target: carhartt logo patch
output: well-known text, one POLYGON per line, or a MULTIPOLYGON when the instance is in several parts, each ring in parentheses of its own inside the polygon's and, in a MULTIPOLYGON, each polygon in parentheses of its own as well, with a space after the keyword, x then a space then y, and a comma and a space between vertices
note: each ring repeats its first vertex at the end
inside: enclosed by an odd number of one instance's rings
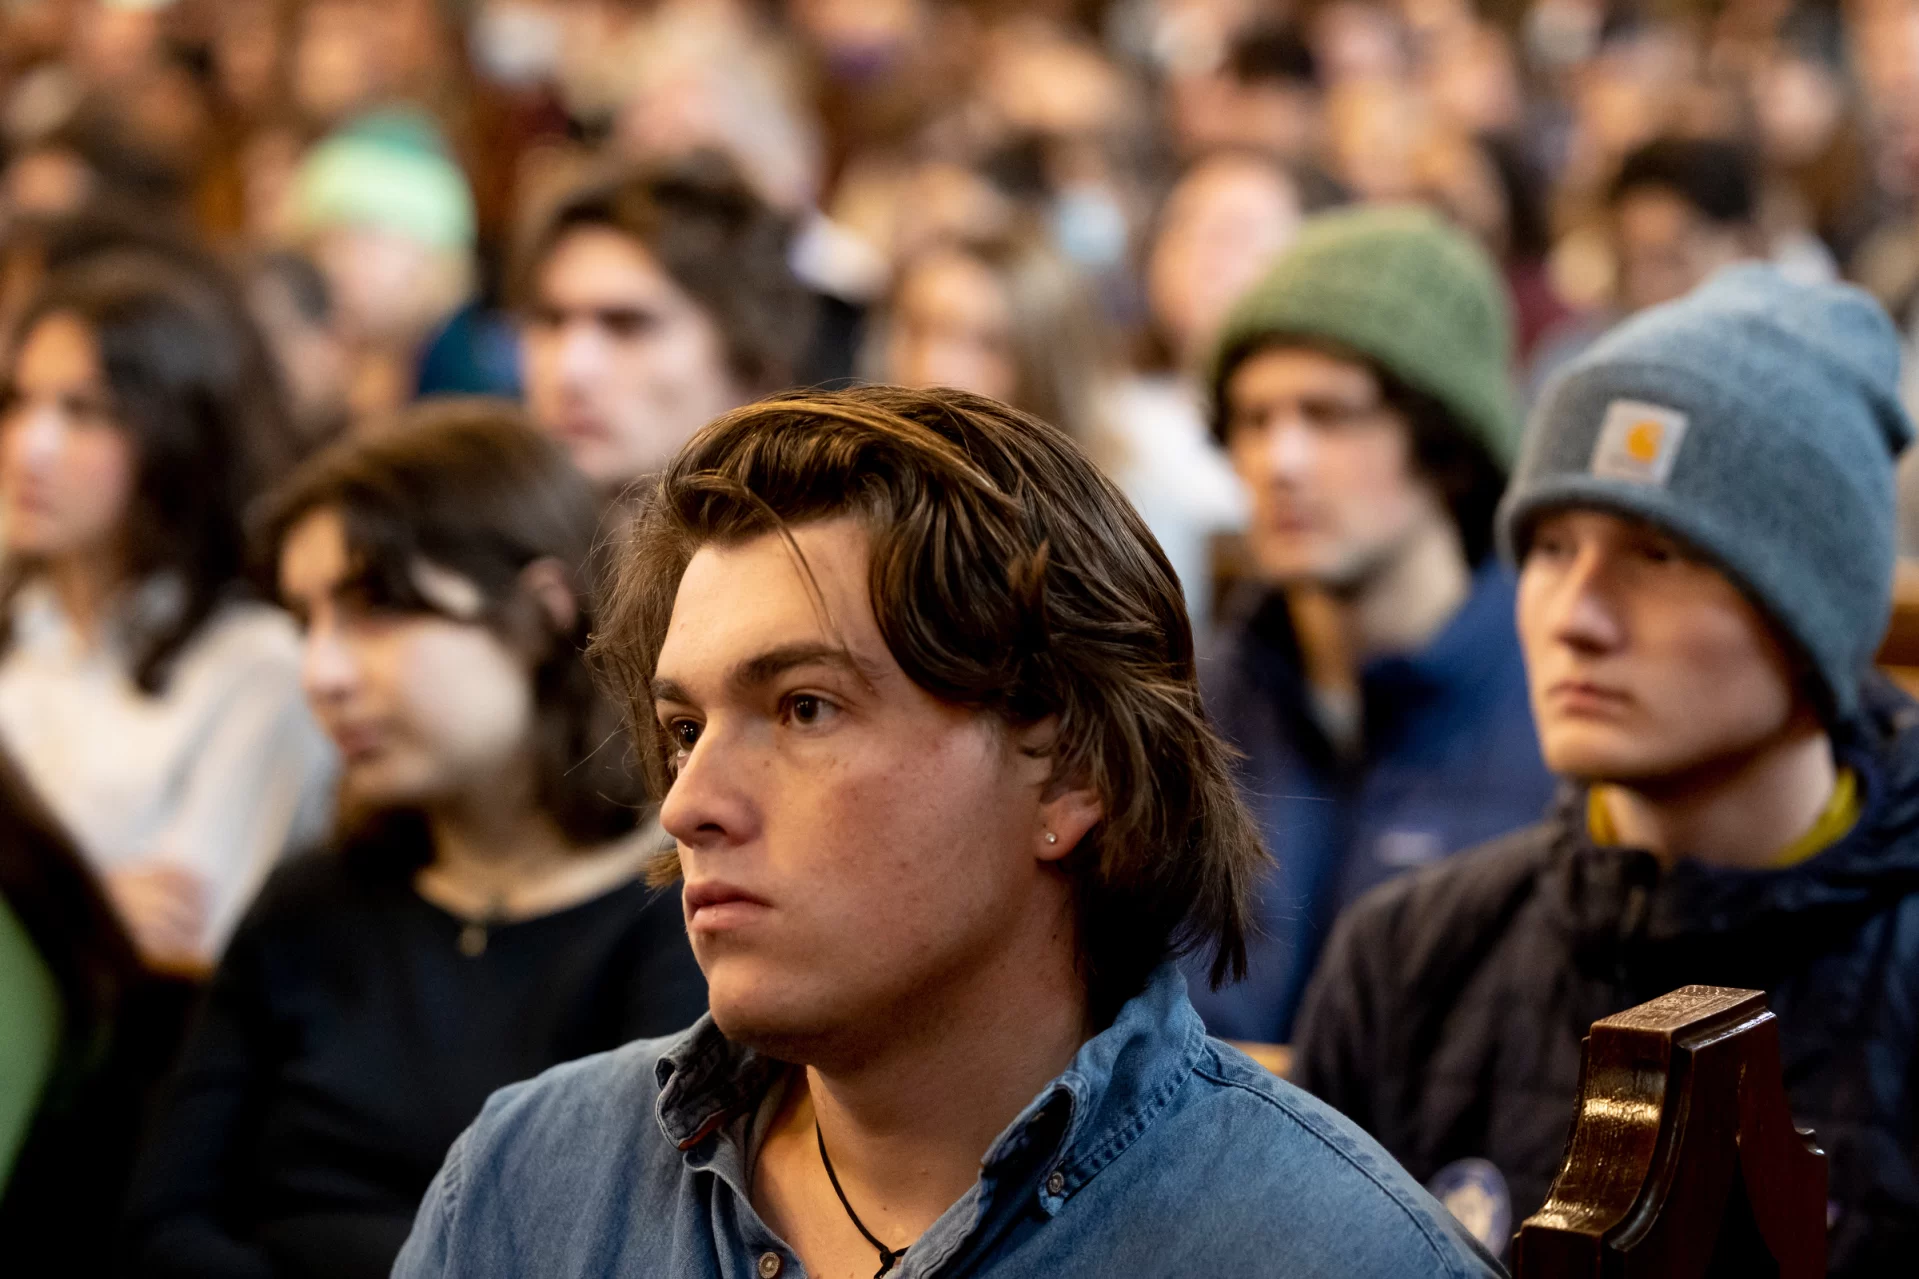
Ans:
POLYGON ((1592 455, 1590 470, 1594 476, 1662 487, 1667 484, 1689 423, 1686 414, 1658 405, 1629 400, 1616 400, 1609 405, 1592 455))

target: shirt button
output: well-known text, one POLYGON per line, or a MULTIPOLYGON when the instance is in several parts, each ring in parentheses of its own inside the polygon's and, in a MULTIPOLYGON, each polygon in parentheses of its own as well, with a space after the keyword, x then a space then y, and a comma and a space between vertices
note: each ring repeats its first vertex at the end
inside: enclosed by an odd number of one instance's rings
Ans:
POLYGON ((1055 1196, 1062 1194, 1066 1184, 1066 1180, 1062 1172, 1056 1170, 1048 1178, 1045 1184, 1048 1193, 1055 1196))
POLYGON ((783 1266, 783 1260, 777 1252, 767 1251, 758 1258, 757 1271, 761 1279, 774 1279, 781 1273, 783 1266))

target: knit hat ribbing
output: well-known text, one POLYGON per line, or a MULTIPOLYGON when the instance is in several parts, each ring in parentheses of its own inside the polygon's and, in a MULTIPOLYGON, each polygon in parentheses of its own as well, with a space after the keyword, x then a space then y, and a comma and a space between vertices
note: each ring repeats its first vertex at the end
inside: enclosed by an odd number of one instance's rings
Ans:
POLYGON ((1309 220, 1295 243, 1233 307, 1216 342, 1210 372, 1216 434, 1223 436, 1225 383, 1238 363, 1259 347, 1282 339, 1328 340, 1376 362, 1384 371, 1413 389, 1433 397, 1502 467, 1510 465, 1519 432, 1511 389, 1512 328, 1506 291, 1492 262, 1476 242, 1422 206, 1401 205, 1341 209, 1309 220))
POLYGON ((1548 510, 1570 506, 1595 508, 1645 520, 1678 537, 1719 564, 1809 660, 1828 719, 1845 719, 1857 708, 1859 688, 1889 621, 1895 548, 1894 462, 1914 434, 1898 396, 1900 342, 1885 312, 1865 293, 1849 286, 1793 284, 1768 265, 1728 267, 1686 298, 1643 312, 1610 332, 1551 382, 1535 409, 1500 516, 1500 537, 1509 555, 1523 558, 1533 525, 1548 510))

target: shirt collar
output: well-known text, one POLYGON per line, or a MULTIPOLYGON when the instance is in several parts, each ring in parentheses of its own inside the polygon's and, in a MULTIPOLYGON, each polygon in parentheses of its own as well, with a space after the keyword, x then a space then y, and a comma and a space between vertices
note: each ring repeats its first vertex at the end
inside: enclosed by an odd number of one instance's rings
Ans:
MULTIPOLYGON (((1007 1192, 1020 1193, 1038 1175, 1040 1208, 1050 1216, 1141 1135, 1189 1076, 1205 1047, 1205 1028, 1188 1000, 1184 973, 1170 960, 1154 972, 1143 991, 1124 1005, 1111 1025, 1083 1045, 1063 1072, 1045 1086, 996 1139, 982 1159, 982 1180, 975 1192, 980 1214, 1007 1192)), ((733 1121, 752 1112, 787 1064, 727 1041, 708 1014, 669 1044, 654 1066, 660 1089, 655 1112, 662 1132, 694 1168, 712 1167, 717 1159, 743 1172, 742 1151, 721 1152, 733 1121)))

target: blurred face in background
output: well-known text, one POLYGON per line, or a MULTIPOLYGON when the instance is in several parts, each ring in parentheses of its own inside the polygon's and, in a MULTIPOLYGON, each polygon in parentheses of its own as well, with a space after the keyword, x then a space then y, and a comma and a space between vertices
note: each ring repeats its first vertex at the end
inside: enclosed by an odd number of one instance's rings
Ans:
POLYGON ((6 165, 0 186, 10 216, 52 218, 70 214, 82 207, 98 187, 97 175, 77 152, 61 145, 43 145, 26 150, 6 165))
POLYGON ((357 0, 321 0, 301 8, 290 68, 290 88, 295 102, 304 114, 317 121, 335 121, 382 96, 397 78, 392 62, 397 54, 396 27, 398 5, 357 0))
POLYGON ((1336 84, 1327 100, 1327 142, 1330 161, 1336 176, 1364 200, 1387 201, 1411 197, 1415 193, 1417 156, 1428 122, 1420 105, 1397 80, 1365 79, 1336 84))
POLYGON ((1230 307, 1296 235, 1302 218, 1298 192, 1284 173, 1274 165, 1251 157, 1226 155, 1200 163, 1187 174, 1168 197, 1147 268, 1147 287, 1153 314, 1185 367, 1192 368, 1201 360, 1230 307))
POLYGON ((1416 161, 1421 198, 1451 220, 1474 235, 1495 259, 1503 262, 1511 251, 1511 230, 1502 182, 1488 154, 1469 136, 1449 131, 1436 131, 1423 142, 1416 161))
POLYGON ((563 235, 536 274, 533 303, 523 325, 522 370, 528 408, 537 425, 561 442, 584 473, 602 488, 615 489, 660 469, 704 423, 751 398, 730 371, 723 336, 710 315, 633 239, 605 227, 582 227, 563 235))
POLYGON ((1434 486, 1416 473, 1409 424, 1384 398, 1379 379, 1366 365, 1313 349, 1277 346, 1256 351, 1237 366, 1226 381, 1226 443, 1233 465, 1253 500, 1249 537, 1260 576, 1273 586, 1317 585, 1336 590, 1358 586, 1449 513, 1434 486))
POLYGON ((459 304, 465 292, 470 272, 464 254, 434 247, 408 235, 377 226, 345 224, 325 228, 312 240, 311 255, 324 273, 337 306, 343 332, 359 343, 405 349, 423 340, 459 304))
POLYGON ((342 754, 347 799, 366 808, 433 807, 499 788, 502 778, 525 774, 536 699, 528 662, 478 619, 485 604, 477 587, 464 577, 422 560, 415 567, 415 586, 446 613, 379 608, 365 598, 340 511, 321 507, 292 526, 281 546, 278 569, 280 599, 304 628, 302 685, 313 712, 342 754))
POLYGON ((248 283, 247 300, 285 380, 294 423, 303 447, 313 447, 348 424, 349 410, 347 391, 350 369, 349 349, 333 325, 329 299, 302 298, 295 281, 276 271, 262 271, 248 283))
POLYGON ((884 351, 886 379, 908 387, 948 386, 1010 402, 1017 396, 1019 378, 1011 300, 992 270, 974 256, 951 250, 935 250, 907 266, 897 288, 884 351))
POLYGON ((1543 517, 1533 532, 1520 573, 1517 614, 1533 709, 1545 761, 1554 772, 1574 777, 1628 784, 1678 776, 1767 746, 1810 711, 1798 693, 1791 657, 1753 604, 1723 574, 1652 525, 1597 511, 1567 510, 1543 517))
POLYGON ((1618 297, 1622 306, 1632 313, 1685 295, 1721 267, 1752 255, 1756 239, 1751 227, 1714 222, 1676 193, 1656 186, 1629 189, 1617 201, 1613 213, 1618 269, 1618 297))
POLYGON ((121 425, 101 368, 98 346, 89 327, 75 316, 55 313, 37 322, 24 338, 13 365, 0 418, 0 496, 7 549, 11 554, 37 558, 120 556, 126 516, 137 485, 136 449, 121 425))

